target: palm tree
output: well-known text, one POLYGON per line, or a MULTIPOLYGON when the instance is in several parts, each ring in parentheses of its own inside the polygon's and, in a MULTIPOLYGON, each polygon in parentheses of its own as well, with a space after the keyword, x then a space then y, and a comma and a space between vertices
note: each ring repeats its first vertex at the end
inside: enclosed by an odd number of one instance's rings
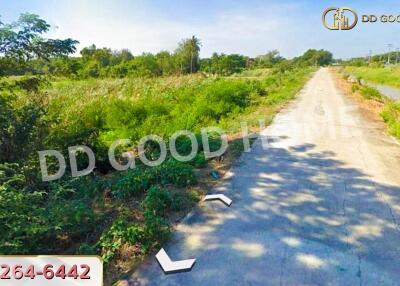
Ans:
POLYGON ((193 37, 187 39, 183 39, 179 44, 179 46, 175 53, 180 60, 181 71, 189 72, 192 73, 196 71, 197 71, 195 67, 195 63, 198 63, 199 59, 199 53, 201 44, 199 39, 194 36, 191 36, 193 37))
POLYGON ((190 62, 190 73, 193 73, 193 64, 194 54, 196 55, 196 59, 198 62, 199 58, 199 54, 201 43, 199 39, 193 35, 190 40, 189 44, 190 44, 191 57, 190 62))

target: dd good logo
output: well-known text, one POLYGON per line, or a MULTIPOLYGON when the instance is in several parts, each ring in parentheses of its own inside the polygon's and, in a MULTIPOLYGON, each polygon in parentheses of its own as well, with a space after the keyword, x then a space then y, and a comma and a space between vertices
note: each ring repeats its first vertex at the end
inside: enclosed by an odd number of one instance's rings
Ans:
POLYGON ((356 12, 352 8, 348 7, 330 7, 325 10, 322 15, 322 21, 324 25, 327 29, 334 30, 349 30, 355 27, 358 21, 358 17, 356 12))
MULTIPOLYGON (((400 15, 387 15, 383 14, 385 15, 380 15, 379 20, 383 23, 392 23, 396 22, 400 23, 400 15)), ((362 15, 362 22, 364 23, 368 22, 369 23, 374 23, 378 21, 378 16, 374 15, 362 15)))

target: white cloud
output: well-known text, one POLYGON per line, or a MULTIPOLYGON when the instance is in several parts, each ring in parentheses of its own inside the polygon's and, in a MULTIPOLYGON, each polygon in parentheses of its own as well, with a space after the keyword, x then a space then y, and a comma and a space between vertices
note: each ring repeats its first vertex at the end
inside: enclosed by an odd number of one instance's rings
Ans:
POLYGON ((79 49, 94 43, 98 46, 116 49, 128 48, 135 54, 165 50, 173 51, 181 39, 195 35, 202 40, 201 56, 209 56, 214 52, 237 53, 253 56, 262 54, 271 49, 278 49, 282 55, 289 58, 300 55, 309 48, 326 49, 332 51, 335 57, 346 57, 364 55, 371 49, 375 52, 385 52, 388 41, 400 47, 394 36, 400 31, 400 25, 359 25, 351 31, 330 31, 324 28, 321 21, 321 14, 324 7, 308 4, 303 1, 291 2, 273 2, 254 4, 251 0, 245 5, 221 5, 213 10, 211 3, 203 2, 207 9, 193 9, 193 14, 179 6, 177 2, 172 1, 169 11, 176 8, 176 13, 172 16, 165 7, 159 7, 146 1, 85 1, 72 0, 68 1, 55 1, 45 5, 43 17, 59 28, 52 31, 50 36, 63 38, 70 37, 80 41, 79 49))
POLYGON ((113 49, 129 48, 135 55, 144 52, 157 52, 161 50, 174 50, 181 39, 196 35, 202 40, 202 56, 210 56, 212 52, 239 53, 254 56, 275 48, 290 56, 293 55, 291 31, 294 26, 293 20, 284 15, 296 9, 296 5, 269 6, 267 10, 226 11, 216 12, 212 20, 197 22, 187 22, 166 17, 160 17, 155 14, 145 14, 141 11, 132 11, 129 17, 114 18, 109 11, 102 9, 94 9, 87 4, 78 2, 62 7, 63 12, 49 21, 59 27, 52 31, 50 36, 63 38, 70 37, 80 41, 78 48, 80 49, 93 43, 100 47, 109 47, 113 49))

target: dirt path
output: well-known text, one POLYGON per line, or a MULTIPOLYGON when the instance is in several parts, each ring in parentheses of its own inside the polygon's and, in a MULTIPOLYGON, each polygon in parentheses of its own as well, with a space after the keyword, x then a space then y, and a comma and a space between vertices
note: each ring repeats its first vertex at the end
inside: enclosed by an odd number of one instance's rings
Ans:
POLYGON ((378 127, 364 118, 351 100, 339 92, 327 69, 320 69, 301 91, 298 99, 276 117, 273 124, 263 131, 262 136, 269 139, 269 145, 263 148, 261 140, 255 141, 251 153, 245 153, 231 171, 230 176, 209 193, 223 192, 234 201, 230 208, 217 201, 204 203, 180 224, 166 250, 173 260, 196 258, 196 263, 191 272, 164 275, 154 258, 143 264, 125 283, 129 285, 344 285, 399 285, 400 277, 400 162, 400 147, 378 127))

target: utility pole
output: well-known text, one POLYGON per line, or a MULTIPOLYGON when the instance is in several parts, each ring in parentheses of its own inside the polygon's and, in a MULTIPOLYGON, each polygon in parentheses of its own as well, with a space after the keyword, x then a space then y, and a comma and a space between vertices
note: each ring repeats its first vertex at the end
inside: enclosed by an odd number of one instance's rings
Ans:
POLYGON ((390 65, 390 54, 391 52, 392 44, 388 44, 388 57, 387 64, 390 65))
POLYGON ((399 60, 399 48, 396 48, 396 64, 398 64, 399 60))
POLYGON ((369 65, 371 63, 372 51, 373 50, 369 50, 369 54, 368 61, 369 65))

